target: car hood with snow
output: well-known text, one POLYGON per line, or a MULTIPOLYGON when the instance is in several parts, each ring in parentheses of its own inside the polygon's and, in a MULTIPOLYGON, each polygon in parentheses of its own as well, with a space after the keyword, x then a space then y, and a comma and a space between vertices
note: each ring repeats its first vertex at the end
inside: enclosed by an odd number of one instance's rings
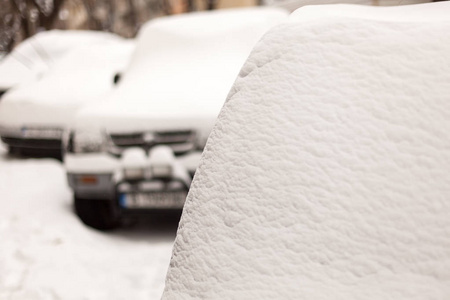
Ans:
POLYGON ((0 90, 4 91, 22 84, 31 82, 40 77, 60 58, 72 50, 82 46, 93 43, 100 43, 108 40, 118 38, 108 33, 89 31, 63 30, 52 30, 39 33, 27 39, 20 44, 8 55, 0 61, 0 90))
POLYGON ((7 135, 9 131, 17 131, 24 127, 48 127, 64 129, 71 121, 77 109, 83 105, 97 100, 111 90, 115 73, 123 71, 134 48, 134 42, 125 40, 115 36, 112 40, 105 40, 101 43, 79 47, 61 58, 43 78, 16 88, 5 94, 0 104, 0 124, 2 136, 7 135))
POLYGON ((184 208, 162 299, 409 299, 447 299, 450 294, 450 149, 448 134, 450 127, 450 4, 444 2, 399 8, 336 6, 300 9, 291 16, 289 21, 269 31, 251 53, 231 91, 208 141, 184 208), (308 21, 313 9, 316 16, 308 21))
POLYGON ((195 129, 201 131, 205 140, 241 67, 254 45, 268 29, 286 18, 287 13, 281 9, 255 8, 194 13, 157 19, 146 24, 139 33, 137 49, 117 88, 111 92, 106 101, 85 107, 78 114, 75 121, 75 128, 99 126, 113 133, 126 133, 145 130, 160 130, 195 129))

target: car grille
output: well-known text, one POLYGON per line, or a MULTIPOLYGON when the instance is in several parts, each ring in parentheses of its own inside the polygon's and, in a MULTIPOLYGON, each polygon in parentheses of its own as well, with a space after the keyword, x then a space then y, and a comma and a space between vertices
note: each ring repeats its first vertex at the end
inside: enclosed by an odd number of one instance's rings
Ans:
POLYGON ((111 135, 111 139, 114 145, 121 147, 141 146, 145 145, 144 138, 142 133, 137 134, 111 135))
POLYGON ((27 139, 11 137, 1 137, 2 142, 10 146, 11 147, 21 148, 38 149, 54 149, 60 152, 62 147, 61 140, 59 139, 27 139))
POLYGON ((195 132, 191 130, 183 130, 181 131, 168 131, 146 132, 123 134, 111 134, 110 136, 113 147, 111 152, 114 154, 120 154, 125 148, 132 147, 140 147, 147 150, 156 145, 166 145, 172 148, 175 154, 179 154, 187 152, 195 148, 195 132))

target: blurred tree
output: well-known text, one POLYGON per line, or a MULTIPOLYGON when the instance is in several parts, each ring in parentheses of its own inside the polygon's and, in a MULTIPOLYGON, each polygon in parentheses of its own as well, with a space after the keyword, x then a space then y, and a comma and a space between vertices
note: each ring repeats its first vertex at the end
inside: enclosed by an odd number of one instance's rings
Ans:
POLYGON ((39 31, 53 28, 54 24, 64 0, 1 0, 0 5, 2 8, 0 11, 0 17, 3 22, 0 28, 0 51, 10 51, 15 43, 34 34, 39 31))
POLYGON ((0 0, 0 52, 10 52, 16 44, 40 31, 54 29, 76 29, 110 31, 127 38, 134 37, 143 23, 158 16, 201 10, 210 10, 218 8, 238 6, 243 4, 248 5, 249 0, 0 0))
POLYGON ((193 10, 193 0, 0 0, 0 52, 10 52, 16 44, 40 31, 54 29, 84 29, 114 32, 125 37, 133 37, 144 22, 157 16, 193 10), (187 5, 178 5, 182 2, 187 5))

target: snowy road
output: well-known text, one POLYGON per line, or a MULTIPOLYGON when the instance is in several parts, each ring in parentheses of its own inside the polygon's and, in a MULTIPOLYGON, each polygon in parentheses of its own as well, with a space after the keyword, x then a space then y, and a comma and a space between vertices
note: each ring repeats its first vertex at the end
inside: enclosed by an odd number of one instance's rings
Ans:
POLYGON ((63 168, 58 161, 51 159, 28 159, 8 157, 4 146, 0 145, 0 299, 31 299, 35 300, 46 299, 159 299, 162 293, 166 271, 168 266, 177 225, 176 220, 164 221, 150 220, 138 223, 110 233, 103 233, 84 226, 72 211, 71 192, 67 185, 63 168))

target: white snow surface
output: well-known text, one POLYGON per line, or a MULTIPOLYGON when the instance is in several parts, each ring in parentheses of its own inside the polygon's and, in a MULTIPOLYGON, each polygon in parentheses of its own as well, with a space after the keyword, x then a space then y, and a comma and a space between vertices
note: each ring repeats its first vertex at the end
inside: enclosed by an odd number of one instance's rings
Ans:
POLYGON ((70 173, 77 174, 81 174, 92 173, 93 167, 95 168, 95 174, 109 174, 113 173, 120 167, 120 163, 119 159, 107 153, 100 152, 102 153, 83 153, 82 158, 83 159, 79 159, 79 155, 75 154, 66 153, 64 157, 64 163, 65 167, 70 173))
POLYGON ((52 30, 39 33, 27 39, 20 44, 8 55, 0 61, 0 89, 8 89, 21 84, 33 81, 43 75, 60 58, 72 50, 88 44, 100 43, 104 41, 118 39, 118 37, 109 33, 89 31, 62 30, 52 30))
POLYGON ((288 17, 285 10, 271 8, 253 8, 249 9, 234 9, 210 12, 202 12, 161 18, 151 21, 142 28, 138 37, 137 48, 117 88, 111 92, 107 101, 85 107, 77 114, 75 127, 96 126, 104 127, 107 131, 116 133, 149 130, 200 129, 207 137, 234 81, 254 45, 267 30, 288 17))
POLYGON ((0 220, 0 298, 13 300, 76 299, 108 300, 113 299, 160 299, 164 285, 164 279, 169 263, 176 225, 170 223, 144 222, 109 233, 104 233, 88 228, 76 216, 72 207, 72 196, 65 179, 65 171, 59 162, 49 159, 20 159, 8 157, 4 148, 0 143, 0 199, 1 203, 0 220))
POLYGON ((100 43, 87 45, 73 50, 56 62, 43 78, 20 86, 10 91, 3 96, 0 105, 0 126, 18 128, 22 126, 51 126, 63 128, 70 124, 76 112, 82 105, 100 100, 108 92, 113 88, 113 79, 115 74, 123 70, 126 66, 134 48, 134 41, 114 37, 114 39, 104 40, 100 43))
POLYGON ((302 10, 295 13, 288 22, 275 27, 258 43, 240 73, 209 139, 186 202, 177 235, 163 299, 421 299, 450 299, 450 163, 450 141, 447 137, 450 129, 450 21, 434 21, 432 10, 439 16, 442 9, 450 17, 450 4, 441 3, 423 5, 431 20, 414 22, 397 7, 398 19, 392 22, 384 20, 385 9, 370 8, 371 18, 328 16, 328 8, 324 8, 324 17, 307 22, 301 20, 302 10))
POLYGON ((336 17, 342 17, 383 21, 396 22, 440 22, 449 20, 448 11, 448 3, 436 3, 432 5, 426 4, 428 5, 421 4, 401 6, 387 7, 379 7, 375 8, 370 6, 342 4, 332 5, 310 5, 297 10, 290 15, 291 18, 298 22, 310 22, 317 19, 320 19, 336 17))
POLYGON ((341 4, 350 4, 365 5, 369 6, 373 5, 386 6, 396 6, 418 4, 432 2, 431 0, 264 0, 263 3, 268 6, 279 7, 286 9, 292 12, 301 7, 309 5, 318 5, 341 4))

